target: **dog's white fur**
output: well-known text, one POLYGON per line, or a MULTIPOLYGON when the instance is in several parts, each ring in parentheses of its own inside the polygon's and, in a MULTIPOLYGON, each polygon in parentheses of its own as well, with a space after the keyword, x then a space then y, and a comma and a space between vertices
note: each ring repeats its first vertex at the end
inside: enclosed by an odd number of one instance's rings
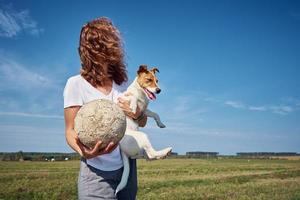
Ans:
MULTIPOLYGON (((126 131, 124 136, 120 142, 120 145, 123 162, 124 168, 121 180, 116 190, 116 193, 123 189, 126 186, 129 175, 129 164, 128 157, 135 158, 146 158, 150 160, 160 159, 164 158, 171 152, 172 148, 170 147, 164 149, 159 151, 154 150, 146 134, 140 131, 138 131, 139 127, 138 122, 129 117, 126 118, 127 126, 126 131)), ((154 118, 157 124, 160 128, 164 128, 165 126, 161 121, 158 114, 147 109, 148 103, 149 105, 149 100, 143 89, 139 84, 136 78, 131 85, 130 85, 125 93, 130 93, 133 95, 126 96, 122 96, 122 98, 130 100, 130 107, 135 114, 137 107, 149 117, 154 118)), ((146 88, 149 90, 155 94, 155 88, 146 88)))

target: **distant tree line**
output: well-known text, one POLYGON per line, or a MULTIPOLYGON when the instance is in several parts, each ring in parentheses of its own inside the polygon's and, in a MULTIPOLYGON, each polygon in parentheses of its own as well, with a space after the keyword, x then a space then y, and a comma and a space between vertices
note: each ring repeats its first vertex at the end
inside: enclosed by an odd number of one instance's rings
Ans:
POLYGON ((217 152, 211 152, 199 151, 196 151, 192 152, 186 152, 186 157, 200 157, 207 158, 216 157, 220 154, 217 152))
POLYGON ((182 156, 178 156, 180 157, 193 158, 207 158, 226 157, 231 157, 254 158, 265 158, 274 157, 295 156, 300 156, 300 154, 295 152, 240 152, 236 153, 236 156, 228 156, 220 155, 219 152, 214 152, 198 151, 194 151, 192 152, 186 152, 186 154, 182 156))
POLYGON ((281 156, 300 156, 300 154, 299 154, 295 152, 239 152, 238 151, 237 156, 242 157, 264 157, 281 156))
MULTIPOLYGON (((20 151, 16 152, 0 152, 0 161, 56 161, 75 160, 79 160, 80 158, 79 154, 77 153, 62 153, 40 152, 27 152, 20 151)), ((240 152, 236 153, 236 156, 228 156, 220 155, 219 152, 192 151, 194 152, 188 152, 187 151, 185 155, 178 155, 178 153, 174 152, 173 151, 169 157, 174 158, 214 158, 221 157, 250 158, 263 158, 286 156, 300 156, 300 154, 295 152, 240 152)))
POLYGON ((80 158, 79 154, 75 153, 58 153, 38 152, 27 152, 20 151, 16 152, 0 152, 0 161, 54 161, 73 160, 79 160, 80 158))

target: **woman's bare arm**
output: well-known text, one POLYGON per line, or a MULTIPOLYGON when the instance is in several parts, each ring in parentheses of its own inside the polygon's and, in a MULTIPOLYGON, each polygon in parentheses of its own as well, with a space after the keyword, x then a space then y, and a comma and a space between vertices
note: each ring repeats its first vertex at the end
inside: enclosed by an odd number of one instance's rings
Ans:
POLYGON ((87 158, 87 159, 95 157, 104 154, 109 153, 115 149, 118 144, 109 143, 107 147, 101 150, 100 149, 101 143, 103 142, 99 141, 98 141, 94 148, 90 149, 82 144, 79 140, 77 134, 74 129, 74 120, 77 113, 80 108, 80 106, 73 106, 64 109, 65 125, 65 134, 68 145, 75 151, 77 152, 83 157, 87 158))
MULTIPOLYGON (((138 125, 141 127, 145 127, 145 126, 147 122, 147 116, 143 113, 141 111, 139 107, 137 107, 136 112, 137 113, 133 113, 130 107, 130 100, 126 100, 120 97, 118 99, 118 106, 124 111, 125 115, 134 119, 137 119, 141 117, 141 115, 143 115, 141 119, 138 120, 138 125)), ((133 95, 130 93, 126 95, 133 95)))
POLYGON ((82 152, 77 143, 78 138, 77 135, 77 134, 74 129, 74 120, 77 113, 80 108, 80 106, 72 106, 74 107, 69 107, 64 109, 65 127, 65 132, 66 140, 68 144, 73 150, 77 152, 82 156, 82 152))

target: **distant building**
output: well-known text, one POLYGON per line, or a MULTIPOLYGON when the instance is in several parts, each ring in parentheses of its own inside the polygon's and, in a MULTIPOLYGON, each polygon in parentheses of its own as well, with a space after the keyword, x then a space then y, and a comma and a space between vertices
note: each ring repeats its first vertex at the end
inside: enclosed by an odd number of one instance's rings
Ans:
POLYGON ((217 157, 219 153, 217 152, 208 152, 200 151, 196 151, 194 152, 186 152, 186 156, 191 157, 217 157))
POLYGON ((238 155, 236 156, 245 157, 262 157, 279 156, 297 156, 298 154, 294 152, 240 152, 236 153, 238 155))
POLYGON ((177 156, 178 154, 179 153, 173 152, 171 152, 171 156, 177 156))

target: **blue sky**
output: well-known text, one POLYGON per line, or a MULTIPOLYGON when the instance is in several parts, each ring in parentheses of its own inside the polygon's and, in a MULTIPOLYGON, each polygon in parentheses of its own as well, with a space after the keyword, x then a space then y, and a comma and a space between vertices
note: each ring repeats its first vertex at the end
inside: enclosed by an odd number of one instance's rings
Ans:
POLYGON ((63 100, 62 92, 68 77, 78 74, 80 67, 79 57, 77 51, 80 30, 83 24, 92 19, 101 16, 108 16, 121 31, 125 44, 127 66, 130 79, 134 78, 139 64, 157 66, 160 70, 159 79, 162 90, 156 101, 150 103, 149 108, 159 113, 167 128, 160 130, 150 118, 144 130, 157 149, 167 146, 172 146, 175 152, 184 153, 188 151, 216 151, 222 154, 232 154, 243 151, 285 151, 300 152, 300 1, 216 1, 126 1, 29 1, 0 1, 0 151, 40 151, 71 152, 64 139, 63 100))

